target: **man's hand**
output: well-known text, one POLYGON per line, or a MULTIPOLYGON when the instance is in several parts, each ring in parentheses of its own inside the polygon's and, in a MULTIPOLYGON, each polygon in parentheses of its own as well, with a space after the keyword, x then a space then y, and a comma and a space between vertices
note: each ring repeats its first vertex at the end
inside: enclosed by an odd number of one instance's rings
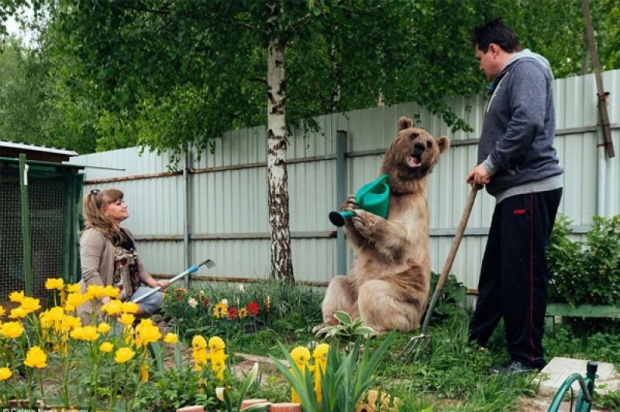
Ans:
POLYGON ((467 184, 473 184, 484 185, 490 182, 491 175, 487 171, 482 164, 480 164, 472 169, 467 175, 466 180, 467 184))

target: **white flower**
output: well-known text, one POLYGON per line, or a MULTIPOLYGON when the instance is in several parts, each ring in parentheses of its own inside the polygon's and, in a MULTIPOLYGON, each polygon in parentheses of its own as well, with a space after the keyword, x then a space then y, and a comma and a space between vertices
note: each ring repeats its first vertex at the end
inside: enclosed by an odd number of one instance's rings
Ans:
POLYGON ((195 308, 198 304, 198 303, 194 298, 190 297, 188 300, 188 305, 193 308, 195 308))
POLYGON ((204 296, 205 294, 204 290, 201 289, 199 292, 200 297, 201 296, 204 296))
POLYGON ((244 288, 244 284, 240 283, 242 284, 239 284, 239 289, 241 292, 245 292, 244 288))
POLYGON ((228 300, 226 299, 222 299, 221 302, 223 304, 227 306, 228 306, 228 300))

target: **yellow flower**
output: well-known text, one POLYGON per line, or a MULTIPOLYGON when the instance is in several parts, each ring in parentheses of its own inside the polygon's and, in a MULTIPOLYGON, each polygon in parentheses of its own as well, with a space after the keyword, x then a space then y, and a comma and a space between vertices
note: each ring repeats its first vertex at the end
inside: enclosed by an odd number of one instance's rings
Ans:
MULTIPOLYGON (((300 346, 293 349, 290 354, 295 364, 300 370, 304 375, 308 367, 308 363, 311 355, 309 350, 304 347, 300 346)), ((300 398, 298 393, 293 389, 291 389, 291 398, 292 402, 296 403, 300 403, 300 398)))
POLYGON ((24 298, 24 292, 22 291, 13 291, 9 296, 9 300, 13 302, 16 302, 21 303, 21 302, 24 298))
POLYGON ((97 327, 97 331, 104 334, 110 331, 111 327, 110 325, 104 322, 101 322, 97 327))
POLYGON ((109 302, 101 307, 101 310, 109 315, 115 315, 121 313, 122 309, 122 305, 123 303, 119 300, 114 299, 109 302))
POLYGON ((213 311, 214 317, 219 318, 225 318, 227 315, 228 309, 228 305, 222 301, 214 306, 213 311))
POLYGON ((20 337, 24 332, 24 328, 20 322, 8 322, 0 324, 0 335, 10 339, 20 337))
POLYGON ((130 360, 134 357, 135 353, 134 351, 127 347, 123 347, 119 349, 118 349, 115 354, 115 362, 120 363, 124 363, 130 360))
POLYGON ((132 314, 124 313, 124 315, 123 313, 119 319, 119 322, 125 325, 129 326, 133 325, 133 324, 135 320, 135 316, 132 314))
POLYGON ((213 355, 212 357, 212 370, 216 375, 220 381, 224 379, 224 372, 226 367, 225 364, 225 360, 227 356, 213 358, 213 355))
POLYGON ((5 314, 5 310, 0 304, 0 317, 4 315, 5 314))
POLYGON ((290 354, 294 362, 299 366, 301 370, 307 365, 311 357, 310 352, 306 347, 299 346, 292 350, 290 354))
POLYGON ((136 327, 136 335, 137 333, 136 341, 136 345, 139 347, 145 346, 150 343, 157 342, 162 336, 160 331, 158 327, 148 323, 144 325, 141 324, 136 327))
POLYGON ((48 278, 45 284, 45 288, 49 290, 63 290, 64 286, 64 280, 61 278, 48 278))
POLYGON ((327 356, 330 346, 324 343, 319 345, 314 349, 313 354, 313 358, 315 359, 314 368, 314 379, 315 377, 314 388, 317 402, 320 402, 322 398, 321 376, 325 371, 327 359, 327 356))
POLYGON ((224 342, 220 337, 215 336, 210 338, 208 343, 209 349, 213 352, 219 351, 223 350, 226 346, 224 342))
POLYGON ((31 313, 41 308, 40 301, 39 299, 28 297, 24 297, 24 298, 21 303, 22 307, 27 313, 31 313))
POLYGON ((123 329, 123 334, 124 340, 127 345, 133 345, 134 341, 134 330, 135 332, 133 325, 125 325, 123 329))
POLYGON ((200 336, 201 335, 197 335, 193 337, 192 342, 192 346, 194 350, 194 351, 207 348, 207 343, 204 337, 200 336))
POLYGON ((102 352, 108 353, 112 351, 114 347, 112 343, 105 341, 107 342, 103 342, 99 347, 99 350, 102 352))
POLYGON ((54 307, 41 313, 39 316, 41 323, 42 328, 47 329, 52 329, 57 331, 61 329, 62 320, 64 316, 64 310, 60 307, 54 307))
POLYGON ((126 301, 128 302, 123 302, 121 305, 121 311, 124 313, 134 314, 137 313, 139 309, 139 305, 137 303, 126 301))
POLYGON ((81 318, 73 316, 67 315, 65 315, 62 321, 62 329, 66 331, 67 330, 74 329, 81 326, 81 318))
POLYGON ((25 318, 28 314, 28 313, 22 306, 10 310, 9 318, 14 319, 20 319, 25 318))
POLYGON ((178 337, 176 334, 172 333, 167 333, 165 337, 164 338, 164 342, 168 344, 176 344, 178 341, 178 337))
POLYGON ((81 295, 81 285, 78 283, 74 283, 76 284, 67 285, 67 291, 70 293, 80 293, 81 295))
POLYGON ((33 368, 39 368, 39 369, 47 367, 47 356, 41 348, 37 346, 32 346, 28 351, 26 355, 26 359, 24 361, 24 365, 33 368))
POLYGON ((247 308, 240 308, 238 313, 238 317, 241 319, 245 318, 248 314, 248 312, 247 308))
POLYGON ((31 313, 41 308, 40 301, 39 299, 28 297, 24 297, 24 298, 21 303, 22 307, 27 313, 31 313))
POLYGON ((69 293, 66 299, 65 303, 65 307, 67 311, 72 311, 74 310, 85 302, 87 301, 87 296, 78 291, 77 292, 73 292, 69 293))
POLYGON ((327 358, 327 355, 330 347, 329 344, 324 343, 319 345, 314 349, 313 354, 313 358, 317 361, 322 362, 326 362, 327 358))
POLYGON ((91 285, 87 287, 87 291, 86 295, 88 300, 99 299, 105 296, 107 296, 105 287, 102 285, 91 285))
POLYGON ((73 339, 93 342, 95 340, 99 337, 99 333, 97 333, 97 327, 89 325, 82 327, 78 327, 71 331, 70 335, 73 339))
POLYGON ((99 336, 99 334, 96 327, 91 325, 87 325, 82 327, 83 331, 83 335, 82 336, 83 340, 88 341, 92 341, 96 340, 99 336))
POLYGON ((140 374, 140 381, 143 382, 147 382, 148 380, 149 375, 148 371, 149 367, 147 364, 142 364, 139 374, 140 374))
POLYGON ((209 354, 208 356, 206 349, 195 349, 193 352, 192 356, 195 362, 195 370, 200 371, 201 369, 201 365, 206 365, 209 358, 209 354))
POLYGON ((104 295, 114 299, 118 297, 120 293, 120 289, 116 287, 109 285, 104 288, 104 295))
POLYGON ((4 381, 8 379, 12 376, 12 373, 10 369, 6 367, 1 367, 0 370, 0 381, 4 381))

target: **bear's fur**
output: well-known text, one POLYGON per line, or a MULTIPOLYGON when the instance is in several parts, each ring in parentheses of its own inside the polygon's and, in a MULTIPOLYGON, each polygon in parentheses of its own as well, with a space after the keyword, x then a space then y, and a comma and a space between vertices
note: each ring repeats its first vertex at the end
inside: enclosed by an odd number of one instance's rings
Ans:
POLYGON ((436 139, 423 129, 415 128, 411 119, 402 116, 399 120, 397 136, 386 151, 380 173, 389 175, 390 196, 387 220, 359 208, 352 194, 341 206, 341 210, 355 210, 355 216, 346 220, 344 229, 348 240, 356 253, 355 265, 346 276, 337 276, 330 282, 322 305, 323 323, 320 327, 339 323, 332 315, 337 311, 345 311, 355 318, 361 317, 365 326, 369 326, 378 332, 393 330, 409 331, 418 327, 427 304, 430 286, 431 268, 429 246, 429 224, 430 216, 427 204, 427 187, 428 179, 441 154, 449 149, 450 141, 446 136, 436 139))

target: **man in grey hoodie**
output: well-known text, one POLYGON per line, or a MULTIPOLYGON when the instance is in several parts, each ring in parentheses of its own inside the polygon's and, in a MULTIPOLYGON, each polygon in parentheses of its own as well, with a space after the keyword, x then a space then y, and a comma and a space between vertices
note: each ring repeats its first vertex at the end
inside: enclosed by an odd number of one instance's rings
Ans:
POLYGON ((493 83, 478 147, 478 165, 469 172, 466 179, 469 184, 485 185, 487 192, 497 199, 481 267, 476 308, 470 324, 469 340, 484 348, 500 320, 504 320, 507 345, 511 360, 490 369, 488 373, 525 373, 546 366, 542 343, 546 307, 548 270, 545 250, 549 240, 562 194, 563 172, 553 145, 555 130, 555 118, 552 89, 553 77, 548 61, 543 57, 528 50, 521 51, 518 35, 498 18, 475 29, 472 38, 480 68, 493 83))

